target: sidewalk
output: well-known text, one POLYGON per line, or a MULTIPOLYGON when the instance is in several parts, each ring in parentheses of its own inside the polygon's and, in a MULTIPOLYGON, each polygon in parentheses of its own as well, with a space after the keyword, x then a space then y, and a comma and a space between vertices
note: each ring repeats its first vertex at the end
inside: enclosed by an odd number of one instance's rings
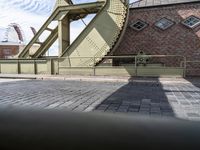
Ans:
POLYGON ((189 82, 183 78, 176 78, 174 77, 170 78, 144 77, 135 77, 117 76, 84 76, 72 75, 74 76, 66 75, 42 75, 24 74, 0 74, 0 78, 15 79, 26 79, 49 80, 62 80, 79 81, 85 81, 108 82, 127 82, 125 83, 132 82, 162 82, 169 83, 173 82, 180 83, 185 83, 189 82))

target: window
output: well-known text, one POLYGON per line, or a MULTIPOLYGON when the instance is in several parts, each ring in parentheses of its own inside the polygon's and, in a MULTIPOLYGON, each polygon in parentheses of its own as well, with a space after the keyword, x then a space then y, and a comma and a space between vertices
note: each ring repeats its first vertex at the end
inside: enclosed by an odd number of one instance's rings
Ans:
POLYGON ((3 49, 3 54, 7 56, 12 54, 12 53, 11 49, 3 49))
POLYGON ((138 31, 140 31, 144 29, 144 28, 148 26, 149 25, 145 22, 141 20, 138 20, 130 24, 130 27, 135 30, 138 31))
POLYGON ((155 23, 155 26, 163 30, 165 30, 172 26, 173 24, 174 26, 174 22, 166 18, 163 18, 161 19, 155 23))
POLYGON ((200 26, 200 19, 194 16, 189 16, 191 17, 186 18, 182 23, 186 26, 190 28, 194 28, 198 26, 199 24, 200 26))

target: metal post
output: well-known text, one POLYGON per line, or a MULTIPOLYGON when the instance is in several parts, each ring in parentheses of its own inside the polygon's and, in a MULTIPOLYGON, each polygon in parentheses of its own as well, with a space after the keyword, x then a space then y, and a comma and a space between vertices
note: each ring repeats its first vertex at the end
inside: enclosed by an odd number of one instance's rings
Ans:
POLYGON ((68 15, 64 16, 66 17, 60 19, 58 22, 58 34, 59 50, 59 56, 61 56, 65 50, 70 44, 70 19, 68 15))
MULTIPOLYGON (((53 61, 52 58, 49 59, 49 62, 50 62, 49 66, 47 66, 49 69, 48 70, 50 69, 49 73, 52 75, 54 74, 54 69, 53 69, 53 61)), ((47 62, 48 62, 48 61, 47 62)), ((47 64, 48 64, 48 63, 47 64)))
POLYGON ((37 69, 36 60, 34 58, 34 74, 37 74, 37 69))
POLYGON ((20 74, 21 74, 21 71, 19 59, 17 61, 17 73, 20 74))
POLYGON ((57 65, 58 69, 57 67, 58 72, 55 74, 59 74, 59 57, 57 60, 58 65, 57 63, 57 65))
POLYGON ((186 77, 186 73, 187 65, 187 60, 185 56, 184 57, 184 72, 183 77, 186 77))
POLYGON ((137 56, 133 56, 135 57, 135 74, 137 77, 137 56))
POLYGON ((96 76, 96 71, 95 68, 96 70, 95 63, 95 57, 93 57, 93 75, 96 76))

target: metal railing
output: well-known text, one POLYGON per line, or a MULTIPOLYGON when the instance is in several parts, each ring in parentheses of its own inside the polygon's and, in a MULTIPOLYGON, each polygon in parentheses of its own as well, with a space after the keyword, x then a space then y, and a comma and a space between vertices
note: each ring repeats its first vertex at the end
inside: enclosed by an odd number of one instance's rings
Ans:
POLYGON ((9 59, 5 60, 0 58, 0 73, 12 73, 21 74, 25 73, 34 74, 56 74, 79 75, 90 75, 94 76, 98 75, 135 76, 143 76, 150 75, 154 76, 176 74, 183 76, 185 76, 186 68, 186 59, 184 56, 174 55, 146 55, 141 57, 150 59, 144 64, 140 64, 138 61, 141 56, 132 55, 134 56, 115 56, 95 57, 74 57, 66 58, 68 57, 63 58, 53 57, 48 57, 41 59, 9 59), (74 61, 76 62, 72 64, 77 64, 77 66, 72 66, 70 62, 74 61))
MULTIPOLYGON (((163 70, 172 68, 177 69, 183 69, 183 76, 185 76, 186 63, 186 59, 184 56, 176 55, 146 55, 142 57, 147 58, 151 61, 146 62, 145 67, 145 68, 139 63, 138 62, 138 58, 141 58, 141 56, 133 55, 131 56, 106 56, 102 58, 103 57, 74 57, 66 58, 68 57, 62 58, 60 58, 58 64, 58 68, 59 72, 64 69, 69 71, 75 69, 79 70, 83 69, 87 70, 86 69, 94 70, 89 74, 96 76, 97 74, 96 75, 97 70, 102 69, 107 69, 108 73, 109 71, 109 69, 122 69, 128 70, 126 69, 132 69, 130 73, 130 75, 133 75, 138 76, 138 70, 145 69, 149 69, 149 72, 154 69, 161 69, 163 70), (180 59, 178 64, 169 66, 167 64, 167 60, 170 65, 170 60, 168 60, 169 58, 173 59, 178 58, 180 59), (125 60, 125 61, 129 59, 131 61, 132 59, 132 62, 126 63, 121 63, 117 65, 115 64, 115 60, 119 59, 118 60, 122 59, 125 60), (78 60, 82 63, 77 64, 77 66, 72 66, 70 65, 70 61, 76 61, 78 60), (159 59, 165 59, 163 64, 161 63, 163 60, 160 62, 159 63, 159 59), (102 60, 102 62, 98 64, 98 60, 102 60), (156 62, 158 66, 154 65, 156 66, 152 67, 156 62), (109 59, 111 63, 104 63, 108 61, 108 62, 109 59), (85 63, 83 62, 90 62, 89 64, 85 63), (151 63, 152 66, 150 67, 149 67, 151 63), (153 62, 152 59, 155 59, 153 62)), ((70 74, 73 75, 73 73, 70 74)))

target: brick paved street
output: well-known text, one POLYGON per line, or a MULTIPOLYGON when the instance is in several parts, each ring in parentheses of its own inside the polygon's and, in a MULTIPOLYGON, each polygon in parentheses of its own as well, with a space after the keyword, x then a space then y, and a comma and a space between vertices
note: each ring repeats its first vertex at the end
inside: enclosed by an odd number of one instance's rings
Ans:
POLYGON ((0 109, 13 109, 17 107, 51 109, 66 109, 72 111, 85 111, 83 112, 93 111, 115 113, 127 113, 131 115, 138 114, 152 116, 174 117, 192 120, 200 120, 200 82, 196 81, 192 82, 182 79, 177 83, 178 79, 173 79, 175 82, 166 82, 155 79, 151 82, 142 80, 128 83, 102 82, 93 82, 53 80, 24 80, 4 79, 0 79, 0 109))

